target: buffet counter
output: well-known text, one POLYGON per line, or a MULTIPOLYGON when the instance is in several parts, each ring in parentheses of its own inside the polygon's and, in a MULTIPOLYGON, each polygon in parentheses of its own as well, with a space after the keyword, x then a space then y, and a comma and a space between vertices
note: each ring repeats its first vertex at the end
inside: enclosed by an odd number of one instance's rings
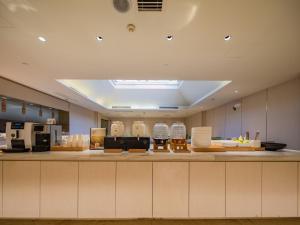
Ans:
POLYGON ((150 152, 145 154, 135 153, 107 154, 102 151, 89 150, 81 152, 8 153, 0 153, 0 218, 75 219, 102 219, 169 218, 191 219, 200 218, 242 218, 295 217, 300 216, 300 185, 300 151, 285 150, 278 152, 229 152, 207 153, 156 153, 150 152))
POLYGON ((171 152, 167 153, 155 153, 151 151, 144 153, 130 153, 126 152, 118 153, 106 153, 102 150, 88 150, 76 152, 77 151, 70 152, 64 151, 60 152, 50 151, 46 152, 22 153, 0 153, 0 160, 9 160, 52 161, 183 161, 223 161, 300 161, 300 151, 284 149, 280 151, 240 151, 214 152, 207 152, 175 153, 171 152))

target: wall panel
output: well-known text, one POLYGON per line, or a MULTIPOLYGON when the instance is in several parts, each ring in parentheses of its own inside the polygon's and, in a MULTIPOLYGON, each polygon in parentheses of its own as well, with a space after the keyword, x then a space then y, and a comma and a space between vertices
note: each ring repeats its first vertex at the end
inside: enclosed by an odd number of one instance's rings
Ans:
POLYGON ((286 143, 288 144, 287 148, 296 149, 300 149, 300 77, 299 79, 288 82, 282 85, 277 86, 269 89, 268 94, 268 104, 267 123, 267 127, 268 141, 274 141, 286 143))
POLYGON ((226 113, 225 132, 225 138, 239 137, 242 131, 241 128, 242 112, 241 105, 241 101, 233 101, 235 102, 228 103, 226 106, 226 113), (233 108, 235 106, 237 106, 240 105, 240 107, 237 107, 235 111, 233 108))
POLYGON ((194 127, 198 127, 203 125, 202 122, 202 112, 200 112, 198 113, 187 118, 186 118, 185 122, 187 130, 187 134, 190 135, 191 135, 191 128, 194 127))
POLYGON ((260 133, 260 139, 264 141, 266 140, 266 104, 267 92, 263 91, 256 94, 247 97, 242 100, 242 132, 244 136, 247 131, 251 132, 250 133, 252 139, 257 131, 261 132, 260 133))
POLYGON ((214 109, 214 120, 213 125, 214 123, 213 130, 213 137, 220 137, 224 138, 225 136, 225 130, 226 112, 226 108, 225 106, 221 106, 221 107, 214 109))

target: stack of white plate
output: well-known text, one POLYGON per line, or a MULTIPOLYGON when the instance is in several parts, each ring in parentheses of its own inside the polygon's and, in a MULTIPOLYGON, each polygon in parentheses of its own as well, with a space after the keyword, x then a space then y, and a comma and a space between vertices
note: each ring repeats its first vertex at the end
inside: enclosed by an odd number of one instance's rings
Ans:
POLYGON ((191 133, 191 146, 194 148, 209 147, 211 144, 212 131, 212 127, 193 127, 191 133))
POLYGON ((142 121, 134 121, 132 127, 132 136, 137 137, 142 137, 146 136, 146 127, 144 122, 142 121))
POLYGON ((186 139, 186 128, 184 124, 179 122, 175 123, 174 122, 171 126, 170 137, 172 139, 186 139))
POLYGON ((124 135, 125 129, 124 123, 121 121, 113 121, 111 127, 111 136, 118 137, 120 137, 124 135))
POLYGON ((168 139, 169 137, 169 126, 167 124, 163 123, 156 123, 153 128, 153 138, 156 139, 168 139))

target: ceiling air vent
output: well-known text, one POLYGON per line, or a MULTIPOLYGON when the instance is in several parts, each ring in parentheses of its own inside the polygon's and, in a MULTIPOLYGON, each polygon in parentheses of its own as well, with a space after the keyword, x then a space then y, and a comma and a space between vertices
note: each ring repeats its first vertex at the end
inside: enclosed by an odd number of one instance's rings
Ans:
POLYGON ((172 110, 179 109, 179 107, 177 106, 159 106, 159 109, 171 109, 172 110))
POLYGON ((131 106, 112 106, 112 109, 131 109, 131 106))
POLYGON ((162 11, 162 8, 163 0, 137 0, 138 7, 138 11, 162 11))

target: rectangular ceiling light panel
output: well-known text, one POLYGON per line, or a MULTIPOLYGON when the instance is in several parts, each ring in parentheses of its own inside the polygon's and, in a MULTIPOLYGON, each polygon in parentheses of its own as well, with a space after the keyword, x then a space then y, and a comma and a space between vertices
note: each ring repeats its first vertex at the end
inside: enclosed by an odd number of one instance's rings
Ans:
POLYGON ((110 80, 111 84, 116 88, 121 89, 177 89, 181 87, 182 81, 176 80, 110 80))

